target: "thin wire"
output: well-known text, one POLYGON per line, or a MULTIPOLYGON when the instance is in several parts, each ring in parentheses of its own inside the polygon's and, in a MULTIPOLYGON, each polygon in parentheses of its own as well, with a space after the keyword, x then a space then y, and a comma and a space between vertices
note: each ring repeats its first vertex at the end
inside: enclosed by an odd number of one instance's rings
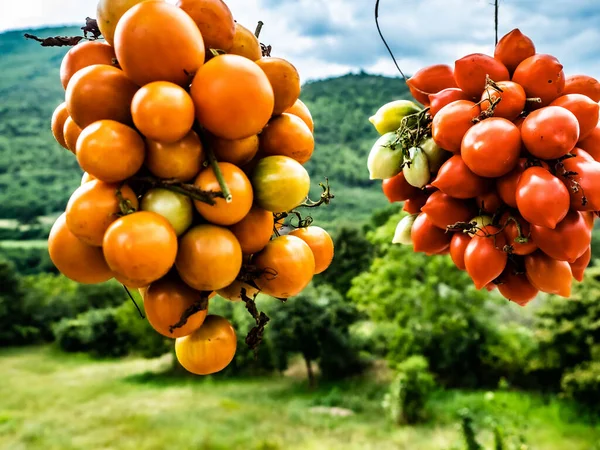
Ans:
POLYGON ((498 43, 498 27, 499 19, 498 15, 499 9, 499 0, 495 0, 495 5, 494 3, 495 9, 495 45, 499 44, 498 43))
POLYGON ((142 319, 145 319, 145 317, 129 290, 124 284, 123 287, 127 293, 129 297, 135 306, 139 314, 142 319))
POLYGON ((382 33, 380 28, 378 18, 379 20, 379 6, 380 0, 376 0, 375 7, 375 20, 377 29, 380 37, 387 49, 396 67, 402 76, 405 82, 407 81, 407 77, 400 68, 392 51, 386 41, 382 33))

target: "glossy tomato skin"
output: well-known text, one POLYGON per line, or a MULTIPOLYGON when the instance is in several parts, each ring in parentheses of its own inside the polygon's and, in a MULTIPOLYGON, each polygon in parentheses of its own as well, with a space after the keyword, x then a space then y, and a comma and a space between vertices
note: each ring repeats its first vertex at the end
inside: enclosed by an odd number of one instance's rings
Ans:
POLYGON ((209 224, 202 224, 191 228, 180 238, 179 249, 175 263, 176 268, 183 281, 191 287, 200 291, 214 291, 224 288, 232 283, 238 275, 242 265, 242 252, 240 244, 233 233, 225 228, 209 224))
POLYGON ((519 211, 523 218, 533 225, 543 226, 552 229, 567 215, 570 205, 570 199, 568 190, 563 183, 546 169, 539 167, 530 167, 524 171, 519 180, 516 191, 516 201, 519 211))
POLYGON ((566 186, 571 199, 571 207, 576 210, 581 211, 596 211, 600 210, 600 185, 597 181, 600 177, 600 163, 588 161, 578 156, 562 160, 562 168, 557 172, 566 186), (563 175, 567 172, 568 176, 563 175))
POLYGON ((458 222, 466 222, 476 214, 475 208, 471 205, 459 200, 455 199, 440 191, 436 191, 430 196, 425 204, 421 209, 422 212, 426 213, 429 220, 440 229, 445 230, 450 225, 456 224, 458 222))
POLYGON ((101 248, 87 245, 76 237, 68 228, 66 222, 66 213, 63 213, 56 221, 51 229, 48 240, 48 249, 50 258, 57 269, 66 277, 79 283, 86 284, 93 284, 107 281, 113 277, 113 274, 106 262, 101 248))
POLYGON ((235 22, 235 32, 233 45, 229 53, 241 56, 253 61, 261 60, 262 53, 259 41, 255 36, 253 32, 243 26, 239 22, 235 22))
POLYGON ((425 191, 419 191, 416 195, 410 198, 405 201, 403 207, 403 211, 404 211, 410 214, 416 214, 420 213, 422 208, 425 204, 430 194, 425 191))
POLYGON ((583 214, 577 211, 570 210, 562 221, 558 223, 554 229, 550 229, 535 225, 531 225, 531 234, 534 241, 544 253, 557 260, 573 263, 587 251, 591 242, 591 230, 587 223, 583 214))
POLYGON ((600 83, 595 78, 585 75, 571 75, 566 77, 565 87, 563 93, 564 94, 581 94, 585 95, 595 102, 600 102, 600 83))
POLYGON ((515 168, 518 162, 521 149, 521 135, 517 127, 507 119, 492 117, 480 122, 468 130, 464 135, 461 146, 461 155, 464 162, 473 173, 482 177, 495 178, 505 175, 515 168))
POLYGON ((190 131, 184 138, 174 143, 168 144, 148 139, 146 139, 147 150, 145 164, 152 174, 160 178, 176 178, 183 181, 188 181, 194 178, 200 171, 205 158, 205 154, 203 146, 196 132, 190 131))
POLYGON ((504 204, 500 196, 496 190, 490 190, 489 192, 478 195, 475 200, 477 209, 481 211, 492 215, 498 211, 504 204))
POLYGON ((254 206, 242 220, 228 227, 234 234, 240 243, 243 253, 247 255, 256 253, 263 249, 268 243, 273 235, 274 223, 274 217, 272 213, 261 208, 254 206))
POLYGON ((209 375, 220 371, 227 367, 234 357, 237 349, 237 339, 235 331, 231 324, 224 317, 213 315, 208 315, 199 329, 189 335, 177 339, 175 343, 176 356, 179 362, 189 372, 199 375, 209 375))
POLYGON ((577 147, 576 147, 569 153, 572 155, 577 156, 589 162, 594 162, 595 160, 589 153, 577 147))
POLYGON ((460 100, 472 100, 468 95, 459 88, 446 88, 434 94, 430 94, 429 96, 430 105, 429 114, 433 117, 445 106, 455 101, 460 100))
POLYGON ((563 93, 565 86, 565 77, 562 64, 552 55, 542 54, 535 54, 524 60, 518 65, 511 80, 523 86, 528 98, 540 98, 542 102, 531 105, 535 108, 546 106, 563 93))
POLYGON ((543 159, 555 159, 565 155, 574 148, 579 138, 580 129, 576 116, 570 111, 559 106, 548 106, 532 112, 527 116, 521 127, 521 135, 526 149, 534 156, 543 159))
POLYGON ((193 220, 193 204, 191 198, 185 195, 162 188, 153 188, 145 192, 140 203, 140 209, 157 213, 166 218, 172 226, 178 236, 184 233, 190 226, 193 220))
POLYGON ((500 39, 495 48, 494 57, 503 63, 509 71, 512 74, 521 62, 536 54, 535 46, 532 40, 524 34, 517 28, 508 33, 500 39))
POLYGON ((459 199, 465 199, 474 198, 481 194, 489 191, 492 185, 489 180, 479 176, 471 171, 459 155, 454 155, 442 165, 432 185, 449 196, 459 199))
POLYGON ((163 217, 156 213, 145 211, 139 211, 119 218, 108 227, 103 240, 103 250, 106 261, 118 280, 130 287, 138 288, 146 286, 166 275, 174 264, 178 248, 177 236, 171 224, 163 217))
MULTIPOLYGON (((530 166, 527 158, 520 158, 516 167, 512 171, 496 180, 496 189, 500 197, 504 203, 513 208, 517 208, 516 197, 516 193, 517 185, 522 173, 530 166)), ((544 168, 548 168, 548 164, 541 163, 544 168)))
POLYGON ((312 251, 315 259, 315 275, 324 272, 330 265, 334 257, 334 243, 330 235, 322 228, 314 225, 312 226, 299 228, 292 231, 289 235, 298 237, 308 244, 312 251))
POLYGON ((479 116, 480 111, 478 106, 474 102, 466 100, 458 100, 448 104, 440 109, 433 119, 432 126, 432 138, 439 147, 454 153, 459 153, 461 148, 462 139, 466 132, 474 125, 473 119, 479 116))
POLYGON ((235 23, 231 11, 223 0, 178 0, 177 6, 186 12, 194 21, 198 27, 202 35, 207 52, 207 54, 209 49, 220 49, 228 53, 233 45, 235 33, 235 23))
POLYGON ((507 119, 512 121, 516 119, 525 108, 526 100, 526 95, 524 89, 519 85, 511 81, 501 81, 496 83, 497 88, 502 89, 502 93, 490 86, 486 88, 481 97, 480 110, 483 111, 491 110, 492 103, 500 99, 493 109, 493 116, 507 119))
POLYGON ((73 75, 81 69, 95 64, 114 65, 113 61, 117 58, 113 48, 105 42, 97 41, 87 41, 81 42, 69 50, 62 61, 60 69, 60 76, 63 87, 66 90, 68 83, 73 75))
POLYGON ((521 306, 527 305, 530 301, 534 300, 539 292, 540 291, 530 283, 525 274, 516 274, 508 268, 501 276, 501 282, 498 286, 499 291, 506 299, 514 302, 521 306))
POLYGON ((406 180, 403 172, 401 171, 395 176, 391 178, 383 180, 382 185, 382 189, 384 194, 390 203, 404 201, 415 196, 420 192, 418 188, 411 186, 406 180))
POLYGON ((235 302, 242 302, 242 289, 244 289, 246 297, 252 298, 259 293, 259 290, 255 288, 244 282, 236 280, 233 283, 226 287, 217 291, 218 295, 230 301, 235 302))
POLYGON ((125 12, 135 5, 146 0, 99 0, 97 5, 96 16, 99 29, 108 44, 112 46, 114 45, 114 35, 117 24, 125 12))
POLYGON ((594 129, 597 125, 600 117, 600 105, 583 94, 566 94, 568 95, 563 95, 554 100, 549 106, 558 106, 567 109, 575 115, 579 125, 579 140, 585 139, 594 129))
POLYGON ((557 261, 539 250, 538 252, 525 256, 525 265, 526 275, 529 281, 534 287, 543 292, 557 295, 567 298, 571 296, 572 274, 569 263, 565 261, 557 261))
POLYGON ((256 204, 262 208, 272 212, 282 212, 291 210, 303 202, 309 193, 310 185, 310 178, 305 168, 292 158, 277 155, 261 158, 254 169, 250 178, 254 189, 254 196, 256 204))
POLYGON ((311 113, 309 109, 303 101, 299 99, 285 112, 296 115, 302 119, 306 124, 309 128, 311 132, 314 132, 314 121, 311 113))
POLYGON ((198 329, 203 323, 207 314, 207 310, 201 310, 190 316, 182 327, 176 328, 171 332, 170 327, 178 322, 186 310, 201 300, 203 294, 188 286, 175 274, 170 274, 150 284, 143 295, 145 313, 150 324, 161 335, 171 338, 176 338, 188 335, 198 329))
POLYGON ((466 271, 473 280, 476 289, 481 289, 501 275, 505 268, 508 260, 508 255, 503 249, 506 244, 506 241, 499 228, 488 225, 478 230, 472 238, 465 250, 464 258, 466 271))
POLYGON ((422 252, 428 255, 431 255, 439 253, 445 250, 450 244, 452 235, 435 226, 428 217, 426 213, 420 213, 412 225, 411 233, 411 237, 413 244, 413 250, 416 252, 422 252))
POLYGON ((455 62, 454 75, 457 84, 465 93, 471 97, 479 98, 484 90, 486 85, 486 76, 496 82, 509 80, 510 76, 506 67, 498 60, 488 55, 480 53, 474 53, 463 57, 455 62))
POLYGON ((253 258, 253 264, 264 273, 254 281, 264 294, 279 298, 288 298, 299 294, 311 281, 315 272, 315 257, 309 245, 303 240, 297 236, 283 235, 271 240, 264 249, 253 258))
POLYGON ((291 63, 284 59, 275 57, 263 57, 255 62, 266 74, 271 84, 274 94, 274 106, 273 115, 280 115, 293 106, 299 97, 301 89, 301 83, 299 74, 296 68, 291 63))
POLYGON ((508 245, 512 246, 512 253, 516 255, 526 255, 532 253, 537 250, 538 246, 531 236, 531 231, 530 224, 521 217, 518 213, 512 212, 507 212, 500 218, 500 224, 504 227, 503 231, 508 245), (527 239, 527 242, 523 243, 517 242, 519 234, 519 226, 521 230, 521 236, 527 239))
POLYGON ((425 67, 417 71, 413 76, 408 79, 407 84, 412 95, 417 101, 426 106, 429 106, 429 95, 437 93, 444 89, 457 87, 451 66, 439 64, 425 67))
POLYGON ((302 164, 306 163, 311 157, 313 153, 315 145, 313 134, 302 119, 292 114, 284 113, 275 117, 269 122, 260 135, 260 148, 261 154, 265 156, 276 155, 282 155, 290 157, 302 164))
POLYGON ((450 252, 451 258, 454 263, 459 270, 466 271, 465 260, 465 251, 471 240, 471 237, 468 233, 457 232, 453 234, 450 245, 450 252))
POLYGON ((66 121, 69 116, 68 111, 66 107, 66 103, 63 102, 57 107, 53 113, 51 121, 51 128, 53 136, 58 143, 64 148, 68 150, 69 149, 66 143, 64 133, 64 126, 66 121))
POLYGON ((584 277, 584 272, 591 260, 591 247, 588 247, 585 253, 581 256, 575 261, 570 264, 571 269, 573 276, 577 281, 582 282, 584 277))

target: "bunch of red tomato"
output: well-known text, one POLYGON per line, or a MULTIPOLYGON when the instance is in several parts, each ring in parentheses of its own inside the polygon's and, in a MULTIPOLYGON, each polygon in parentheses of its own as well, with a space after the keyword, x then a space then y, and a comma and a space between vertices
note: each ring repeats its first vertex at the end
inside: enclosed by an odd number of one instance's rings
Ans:
POLYGON ((263 57, 261 45, 253 33, 234 21, 228 6, 221 0, 180 0, 176 6, 159 0, 99 0, 98 25, 106 41, 90 41, 76 45, 63 58, 60 77, 67 96, 52 117, 52 133, 59 143, 74 153, 84 173, 81 186, 70 196, 65 213, 58 218, 49 235, 49 253, 54 265, 66 276, 80 283, 99 283, 114 278, 128 287, 140 289, 149 323, 161 334, 175 339, 176 355, 185 369, 201 375, 221 371, 235 357, 236 333, 226 318, 207 314, 206 302, 217 293, 232 302, 250 299, 260 292, 279 298, 295 296, 307 286, 315 274, 326 270, 333 257, 333 243, 328 233, 318 226, 306 226, 284 232, 274 218, 301 205, 308 196, 310 180, 304 165, 314 150, 313 123, 309 109, 299 100, 300 82, 295 66, 280 58, 263 57))
MULTIPOLYGON (((569 298, 573 278, 580 282, 591 257, 590 243, 596 213, 600 208, 600 135, 599 115, 600 85, 594 78, 584 75, 565 76, 562 65, 553 55, 537 53, 533 41, 515 28, 498 42, 493 56, 478 53, 468 55, 456 61, 454 66, 436 65, 419 70, 407 83, 414 98, 429 109, 405 118, 397 132, 396 144, 410 140, 419 131, 411 117, 424 117, 418 126, 423 126, 438 148, 446 151, 443 164, 428 173, 422 189, 414 186, 404 171, 383 181, 383 190, 390 202, 404 201, 404 210, 411 214, 399 223, 395 241, 413 245, 414 251, 432 255, 449 253, 456 266, 469 274, 477 288, 498 289, 504 297, 523 306, 534 299, 539 291, 569 298)), ((392 144, 390 151, 404 151, 403 165, 410 165, 412 153, 392 144)))

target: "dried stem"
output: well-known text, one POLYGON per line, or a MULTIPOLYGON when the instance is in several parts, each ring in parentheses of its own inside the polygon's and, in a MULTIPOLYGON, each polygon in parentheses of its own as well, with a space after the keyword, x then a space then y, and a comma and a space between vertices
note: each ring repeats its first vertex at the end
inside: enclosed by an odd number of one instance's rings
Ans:
POLYGON ((222 191, 222 195, 226 202, 229 203, 232 201, 232 195, 222 173, 217 160, 212 149, 208 146, 205 146, 205 150, 207 154, 209 162, 213 170, 218 181, 220 187, 222 191))
POLYGON ((174 330, 185 326, 189 318, 198 312, 206 310, 208 309, 209 292, 201 292, 199 300, 185 310, 178 322, 174 324, 169 327, 169 332, 173 333, 174 330))
POLYGON ((88 17, 86 19, 86 24, 81 29, 83 32, 83 36, 59 36, 43 38, 27 33, 23 37, 39 42, 44 47, 52 47, 73 46, 77 45, 80 41, 85 39, 90 40, 96 40, 101 37, 101 33, 98 27, 96 20, 88 17), (88 36, 89 33, 92 36, 88 36))
POLYGON ((262 21, 259 21, 255 30, 255 33, 254 33, 257 39, 261 36, 260 35, 262 28, 264 24, 262 21))
POLYGON ((241 288, 241 297, 244 302, 249 313, 255 320, 256 324, 247 334, 245 341, 249 348, 254 351, 255 357, 256 359, 258 350, 263 338, 265 326, 266 326, 270 319, 264 312, 259 312, 255 303, 256 295, 252 298, 248 297, 247 293, 245 288, 241 288))
POLYGON ((116 196, 118 200, 119 204, 120 216, 124 216, 136 212, 136 208, 133 205, 129 199, 125 199, 121 192, 122 185, 116 188, 116 196))
POLYGON ((192 184, 184 183, 177 179, 161 179, 149 176, 145 176, 143 177, 135 177, 129 180, 132 182, 137 182, 150 185, 152 187, 158 187, 185 195, 195 200, 212 205, 216 204, 214 198, 223 198, 224 196, 222 192, 214 191, 205 191, 192 184))

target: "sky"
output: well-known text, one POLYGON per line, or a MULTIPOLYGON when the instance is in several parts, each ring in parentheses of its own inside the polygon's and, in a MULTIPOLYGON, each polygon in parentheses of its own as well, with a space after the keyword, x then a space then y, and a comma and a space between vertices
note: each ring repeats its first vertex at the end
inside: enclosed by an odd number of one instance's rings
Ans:
MULTIPOLYGON (((272 55, 286 58, 297 67, 304 81, 360 71, 394 76, 398 73, 377 33, 374 18, 374 0, 226 0, 236 20, 252 30, 260 19, 265 23, 260 41, 273 45, 272 55)), ((402 69, 409 75, 425 65, 444 63, 452 65, 455 60, 470 53, 482 52, 492 54, 494 43, 494 13, 493 0, 380 0, 380 26, 402 69)), ((600 0, 499 0, 499 28, 500 36, 517 27, 535 41, 537 52, 553 54, 564 64, 566 74, 585 73, 600 79, 600 0)), ((95 17, 96 0, 0 0, 0 31, 54 25, 82 23, 87 16, 95 17)))

